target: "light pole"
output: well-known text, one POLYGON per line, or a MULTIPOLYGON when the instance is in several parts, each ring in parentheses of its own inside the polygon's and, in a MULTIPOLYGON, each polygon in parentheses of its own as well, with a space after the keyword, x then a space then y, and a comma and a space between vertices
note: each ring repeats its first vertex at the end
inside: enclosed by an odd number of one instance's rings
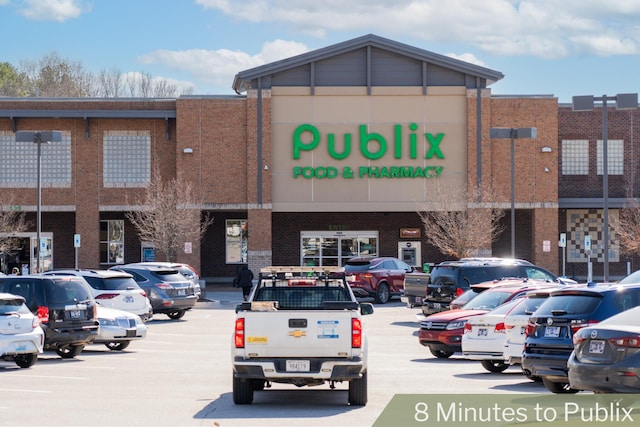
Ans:
POLYGON ((510 138, 511 144, 511 257, 515 259, 515 139, 526 138, 535 139, 537 136, 537 128, 490 128, 490 138, 503 139, 510 138))
POLYGON ((608 116, 607 101, 616 101, 616 109, 634 109, 638 108, 638 93, 631 93, 629 94, 618 94, 614 96, 603 95, 602 97, 594 97, 593 95, 581 96, 573 96, 572 101, 572 107, 573 111, 592 111, 595 105, 594 101, 602 101, 602 147, 603 153, 602 157, 603 161, 603 258, 604 263, 603 270, 603 282, 609 281, 609 226, 608 209, 609 205, 608 188, 608 116))
POLYGON ((25 131, 19 131, 15 132, 15 142, 33 142, 37 144, 37 211, 37 247, 36 251, 37 257, 37 271, 38 273, 42 272, 41 265, 41 255, 40 251, 42 243, 41 242, 41 143, 60 142, 61 140, 61 132, 57 131, 43 131, 39 132, 25 131))

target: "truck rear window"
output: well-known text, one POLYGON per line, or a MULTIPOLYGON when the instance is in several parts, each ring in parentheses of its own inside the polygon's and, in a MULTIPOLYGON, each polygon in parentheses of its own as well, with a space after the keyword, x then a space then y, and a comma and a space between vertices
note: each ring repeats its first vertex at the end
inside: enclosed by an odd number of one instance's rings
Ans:
POLYGON ((352 301, 342 288, 330 288, 322 286, 314 287, 265 287, 257 289, 253 301, 276 301, 278 304, 278 309, 323 309, 324 303, 329 302, 341 302, 352 301))

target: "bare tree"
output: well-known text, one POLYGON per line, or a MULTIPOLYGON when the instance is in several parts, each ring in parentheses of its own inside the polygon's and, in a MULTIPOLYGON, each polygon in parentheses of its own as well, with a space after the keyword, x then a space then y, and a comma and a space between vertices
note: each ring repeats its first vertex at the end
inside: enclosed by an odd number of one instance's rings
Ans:
POLYGON ((137 203, 137 207, 128 211, 126 216, 136 228, 141 241, 153 242, 156 248, 165 255, 167 261, 176 261, 179 249, 185 242, 200 241, 209 225, 213 222, 213 218, 206 214, 203 219, 194 197, 193 185, 179 178, 174 178, 165 182, 157 172, 144 195, 137 203))
POLYGON ((26 219, 26 214, 15 207, 13 196, 3 195, 0 199, 0 255, 9 255, 13 252, 20 249, 21 241, 17 234, 27 231, 31 225, 26 219))
POLYGON ((628 198, 626 206, 620 210, 618 216, 613 215, 611 218, 610 227, 613 235, 618 238, 622 252, 632 255, 640 255, 640 204, 637 199, 632 198, 628 198))
POLYGON ((479 200, 477 192, 465 193, 461 191, 444 191, 441 186, 437 186, 435 200, 430 209, 417 212, 423 223, 426 240, 445 254, 457 258, 473 256, 490 247, 492 243, 504 229, 500 224, 500 220, 505 214, 504 210, 497 207, 494 196, 485 189, 482 195, 482 202, 475 202, 479 200), (471 205, 468 201, 473 201, 471 205))
POLYGON ((118 68, 113 68, 109 70, 102 69, 98 76, 98 81, 99 89, 101 96, 106 97, 111 97, 116 98, 121 95, 122 87, 122 73, 118 68))

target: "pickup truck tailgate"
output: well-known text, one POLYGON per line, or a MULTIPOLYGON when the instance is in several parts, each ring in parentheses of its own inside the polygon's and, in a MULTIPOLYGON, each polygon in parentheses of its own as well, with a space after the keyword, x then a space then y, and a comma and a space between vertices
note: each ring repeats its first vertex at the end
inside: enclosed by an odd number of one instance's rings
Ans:
POLYGON ((244 313, 245 323, 245 341, 244 356, 249 358, 260 357, 289 357, 294 354, 298 357, 342 357, 346 358, 352 356, 352 312, 336 310, 329 311, 298 310, 294 311, 255 312, 249 311, 244 313))

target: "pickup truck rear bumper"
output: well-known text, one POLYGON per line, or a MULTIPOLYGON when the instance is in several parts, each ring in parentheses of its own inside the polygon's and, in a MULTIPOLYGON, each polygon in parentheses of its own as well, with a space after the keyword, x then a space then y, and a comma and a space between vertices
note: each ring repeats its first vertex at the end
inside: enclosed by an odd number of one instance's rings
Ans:
POLYGON ((310 370, 301 372, 297 371, 286 371, 287 359, 248 359, 237 358, 233 361, 234 377, 248 379, 260 379, 278 382, 298 382, 305 379, 312 380, 337 381, 347 381, 359 378, 366 369, 362 358, 359 357, 347 360, 341 359, 330 360, 324 359, 307 359, 310 363, 310 370))

